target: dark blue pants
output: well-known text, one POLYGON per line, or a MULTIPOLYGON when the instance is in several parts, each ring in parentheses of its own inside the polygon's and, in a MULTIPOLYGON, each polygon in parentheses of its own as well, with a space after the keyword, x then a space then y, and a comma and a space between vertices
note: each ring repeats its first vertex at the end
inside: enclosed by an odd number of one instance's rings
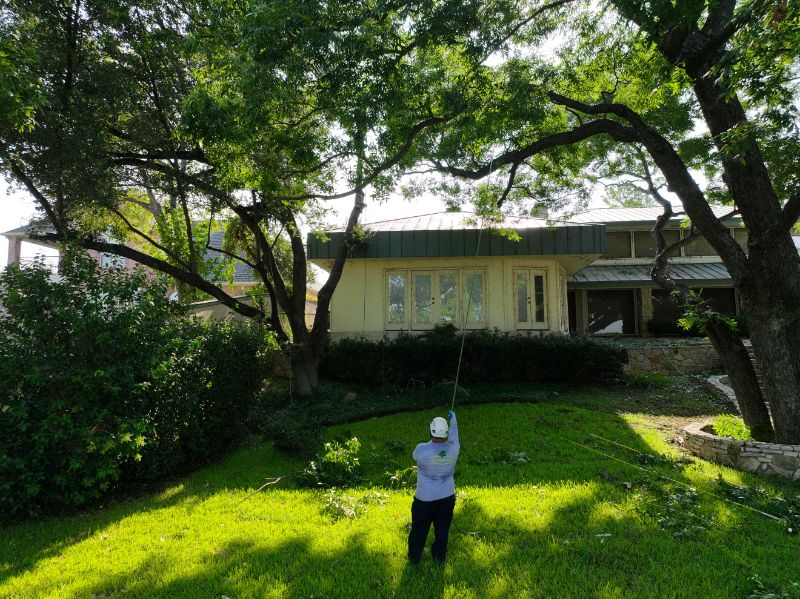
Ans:
POLYGON ((431 550, 433 559, 440 563, 444 562, 446 556, 449 531, 452 520, 455 502, 455 494, 445 498, 433 501, 422 501, 414 497, 411 510, 412 516, 412 523, 408 541, 408 558, 411 563, 419 563, 431 524, 433 524, 435 537, 431 550))

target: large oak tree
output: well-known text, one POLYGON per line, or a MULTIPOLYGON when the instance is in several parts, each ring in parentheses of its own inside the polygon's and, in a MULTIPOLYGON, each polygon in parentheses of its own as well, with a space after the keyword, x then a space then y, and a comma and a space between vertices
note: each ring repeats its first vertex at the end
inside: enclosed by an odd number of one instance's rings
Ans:
POLYGON ((345 235, 348 240, 365 204, 365 192, 381 200, 412 157, 417 136, 461 111, 480 63, 504 42, 515 19, 509 12, 454 0, 306 2, 299 0, 70 0, 10 0, 0 5, 0 169, 34 196, 50 227, 34 233, 42 238, 124 256, 173 277, 183 288, 210 295, 243 315, 268 323, 282 340, 291 340, 293 369, 300 394, 310 393, 316 385, 319 353, 328 328, 328 307, 349 250, 345 243, 318 295, 317 313, 310 331, 305 322, 307 263, 302 229, 319 223, 327 199, 353 198, 345 235), (270 298, 271 313, 237 301, 220 287, 218 268, 205 259, 214 227, 227 231, 221 254, 252 266, 270 298))
MULTIPOLYGON (((797 102, 800 71, 800 5, 783 1, 688 0, 647 2, 615 0, 604 3, 568 2, 569 17, 563 19, 555 52, 541 52, 523 27, 516 34, 507 54, 496 59, 483 95, 495 99, 492 109, 468 108, 426 145, 429 168, 461 180, 494 180, 483 184, 481 196, 499 204, 536 201, 564 207, 584 202, 598 173, 609 173, 608 165, 622 157, 642 155, 683 206, 695 232, 704 236, 723 260, 738 291, 763 375, 764 391, 772 412, 778 442, 800 443, 800 259, 789 233, 800 215, 800 141, 797 102), (731 204, 731 212, 740 214, 750 235, 746 249, 739 245, 709 207, 714 202, 731 204)), ((747 363, 734 336, 718 320, 706 328, 715 344, 732 352, 723 356, 739 392, 755 378, 741 377, 737 367, 747 363)), ((661 284, 680 291, 669 275, 667 256, 672 249, 661 241, 662 252, 656 259, 652 274, 661 284)), ((757 400, 744 406, 747 418, 759 426, 762 437, 772 434, 766 412, 757 400)), ((671 202, 662 202, 665 208, 659 228, 672 213, 671 202)))

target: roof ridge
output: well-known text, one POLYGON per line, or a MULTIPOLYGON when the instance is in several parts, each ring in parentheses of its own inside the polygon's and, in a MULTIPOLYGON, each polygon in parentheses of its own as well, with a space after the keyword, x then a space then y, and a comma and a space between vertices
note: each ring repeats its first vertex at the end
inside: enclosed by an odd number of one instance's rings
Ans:
POLYGON ((413 218, 421 218, 427 216, 431 216, 439 214, 470 214, 474 215, 474 212, 461 211, 455 212, 446 211, 441 211, 430 213, 421 214, 395 218, 376 221, 371 222, 362 224, 366 225, 373 224, 388 222, 392 222, 401 220, 405 220, 413 218))

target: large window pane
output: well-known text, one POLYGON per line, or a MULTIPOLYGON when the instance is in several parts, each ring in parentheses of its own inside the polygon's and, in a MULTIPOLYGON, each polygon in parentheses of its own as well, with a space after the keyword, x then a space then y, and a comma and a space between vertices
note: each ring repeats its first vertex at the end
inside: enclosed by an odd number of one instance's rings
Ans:
POLYGON ((536 310, 535 313, 535 321, 538 323, 545 323, 545 310, 544 287, 544 275, 534 275, 534 294, 536 310))
POLYGON ((449 272, 447 273, 440 273, 438 278, 439 292, 439 322, 446 323, 457 324, 458 300, 458 272, 449 272))
POLYGON ((388 315, 388 324, 404 324, 406 321, 406 291, 407 277, 405 273, 390 273, 387 277, 388 315))
POLYGON ((685 256, 716 256, 717 254, 713 247, 701 236, 698 237, 689 242, 685 246, 685 256))
POLYGON ((719 313, 732 316, 736 314, 736 308, 734 288, 704 288, 702 289, 694 289, 693 291, 698 292, 703 301, 707 302, 708 306, 719 313))
POLYGON ((432 298, 432 276, 429 274, 414 274, 414 322, 420 324, 431 324, 433 321, 432 298))
POLYGON ((673 298, 671 293, 664 289, 652 289, 653 319, 660 319, 676 321, 683 316, 684 310, 680 303, 673 298))
POLYGON ((636 330, 635 319, 634 294, 632 290, 600 290, 587 292, 589 318, 588 329, 589 333, 606 334, 635 334, 636 330))
MULTIPOLYGON (((635 251, 636 257, 654 257, 656 252, 656 246, 650 231, 634 231, 634 237, 635 251)), ((679 241, 681 233, 677 230, 664 230, 663 232, 666 244, 668 246, 679 241)), ((670 252, 670 256, 680 255, 680 250, 679 248, 670 252)))
POLYGON ((517 307, 517 323, 528 323, 529 319, 528 310, 528 271, 523 272, 517 272, 515 283, 515 292, 517 307))
POLYGON ((630 234, 627 230, 622 232, 607 232, 607 252, 603 256, 603 258, 627 258, 631 257, 631 243, 630 234))
POLYGON ((467 311, 467 315, 466 319, 467 323, 484 323, 486 320, 484 290, 484 276, 482 272, 472 272, 468 271, 465 275, 465 285, 466 289, 465 298, 465 308, 467 311))

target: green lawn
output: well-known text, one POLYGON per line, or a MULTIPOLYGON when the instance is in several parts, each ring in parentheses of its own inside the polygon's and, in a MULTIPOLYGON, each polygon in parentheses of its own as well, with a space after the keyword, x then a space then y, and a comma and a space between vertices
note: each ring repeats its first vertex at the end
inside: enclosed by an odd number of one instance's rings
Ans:
POLYGON ((47 519, 0 530, 0 596, 5 597, 423 597, 745 597, 756 588, 752 576, 785 589, 800 578, 800 542, 779 523, 701 492, 696 499, 681 487, 658 478, 659 473, 719 494, 716 477, 788 497, 800 495, 800 484, 747 475, 698 461, 678 462, 648 458, 596 438, 600 435, 650 455, 679 455, 668 440, 681 422, 720 410, 694 390, 690 399, 676 386, 645 389, 547 390, 534 396, 522 387, 472 390, 472 402, 492 396, 531 402, 465 406, 458 410, 463 447, 457 474, 458 497, 447 566, 437 569, 427 556, 418 570, 406 566, 405 546, 412 491, 380 487, 385 468, 410 465, 410 450, 424 437, 427 420, 447 408, 376 418, 329 428, 326 437, 355 435, 363 442, 362 455, 370 485, 344 492, 354 497, 371 496, 361 517, 335 519, 325 511, 325 492, 298 488, 286 480, 242 502, 265 478, 299 470, 303 462, 274 452, 269 445, 240 450, 229 459, 154 494, 71 517, 47 519), (497 447, 528 454, 530 463, 501 463, 497 447), (574 444, 569 439, 647 469, 647 473, 574 444), (598 476, 605 469, 613 479, 634 483, 632 491, 598 476))

